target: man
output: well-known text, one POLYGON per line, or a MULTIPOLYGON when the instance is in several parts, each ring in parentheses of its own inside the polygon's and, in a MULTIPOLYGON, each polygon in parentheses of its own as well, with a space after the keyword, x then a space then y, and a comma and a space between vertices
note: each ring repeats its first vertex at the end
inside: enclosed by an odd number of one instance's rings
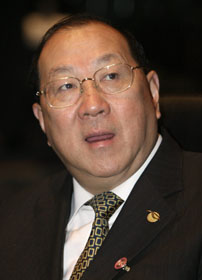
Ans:
POLYGON ((1 248, 0 258, 1 260, 0 279, 55 279, 86 279, 90 280, 129 279, 155 279, 168 280, 202 279, 202 221, 200 216, 202 192, 201 155, 182 151, 166 132, 159 136, 157 121, 160 117, 159 100, 159 80, 155 71, 146 72, 141 47, 125 33, 117 30, 102 20, 86 16, 72 16, 63 20, 48 31, 41 44, 37 61, 37 67, 39 75, 39 90, 40 102, 33 105, 33 111, 47 137, 48 143, 60 158, 71 175, 65 172, 52 177, 40 187, 24 190, 2 205, 0 221, 3 227, 0 234, 1 248), (111 215, 106 220, 106 234, 92 258, 84 263, 81 259, 92 228, 94 228, 95 211, 90 201, 100 194, 114 196, 121 202, 111 215), (75 271, 80 260, 80 272, 75 271))

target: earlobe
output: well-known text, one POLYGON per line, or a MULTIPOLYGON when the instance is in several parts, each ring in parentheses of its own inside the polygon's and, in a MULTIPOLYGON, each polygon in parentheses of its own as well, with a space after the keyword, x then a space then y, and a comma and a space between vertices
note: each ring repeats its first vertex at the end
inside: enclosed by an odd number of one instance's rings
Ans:
POLYGON ((34 115, 38 120, 40 125, 43 132, 45 133, 45 129, 44 120, 42 109, 40 105, 41 104, 35 103, 34 103, 32 107, 34 115))
POLYGON ((157 119, 159 119, 161 116, 159 102, 159 89, 160 87, 159 80, 158 76, 156 72, 152 70, 147 74, 147 78, 150 89, 151 94, 152 96, 153 102, 155 109, 157 119))

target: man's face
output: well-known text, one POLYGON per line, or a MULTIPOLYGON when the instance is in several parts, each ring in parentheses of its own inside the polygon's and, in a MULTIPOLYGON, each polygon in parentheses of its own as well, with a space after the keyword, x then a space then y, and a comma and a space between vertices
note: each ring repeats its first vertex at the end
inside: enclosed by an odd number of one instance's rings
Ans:
MULTIPOLYGON (((46 134, 49 143, 71 173, 83 186, 93 193, 112 188, 123 182, 140 167, 153 147, 157 138, 157 128, 156 119, 160 117, 158 106, 158 77, 154 71, 150 72, 146 77, 141 69, 136 69, 132 86, 125 91, 114 95, 110 95, 96 89, 93 82, 89 80, 83 83, 84 91, 76 104, 60 109, 50 108, 43 95, 41 99, 41 103, 33 105, 34 114, 39 119, 41 127, 46 134)), ((46 43, 39 60, 39 69, 41 81, 41 90, 47 82, 62 76, 78 77, 81 81, 86 77, 92 77, 96 70, 114 63, 126 63, 132 66, 137 66, 130 53, 126 40, 115 30, 110 27, 100 24, 89 24, 84 26, 58 32, 46 43)))

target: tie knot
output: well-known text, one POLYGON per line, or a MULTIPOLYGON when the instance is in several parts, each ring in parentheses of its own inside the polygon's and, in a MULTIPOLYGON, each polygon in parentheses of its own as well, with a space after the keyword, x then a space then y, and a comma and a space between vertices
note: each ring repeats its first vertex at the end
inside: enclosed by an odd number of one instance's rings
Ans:
POLYGON ((90 205, 94 210, 97 217, 98 215, 100 218, 104 218, 108 220, 123 202, 123 200, 118 196, 112 192, 106 192, 96 195, 90 200, 86 203, 86 205, 90 205))

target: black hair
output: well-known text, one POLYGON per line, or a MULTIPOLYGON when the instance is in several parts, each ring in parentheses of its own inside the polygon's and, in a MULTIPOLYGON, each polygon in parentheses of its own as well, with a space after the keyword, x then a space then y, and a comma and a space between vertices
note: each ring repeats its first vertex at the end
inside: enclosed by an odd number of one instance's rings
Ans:
POLYGON ((118 31, 126 40, 128 44, 131 54, 134 59, 143 69, 146 74, 149 70, 149 65, 145 55, 144 50, 142 46, 136 39, 134 35, 130 32, 122 28, 117 25, 112 24, 111 22, 106 19, 97 16, 85 14, 72 14, 74 15, 69 15, 65 17, 60 20, 55 24, 45 33, 34 55, 31 70, 31 82, 35 89, 38 90, 40 82, 38 70, 38 61, 41 53, 45 45, 50 38, 57 32, 62 29, 69 29, 85 25, 92 23, 99 23, 104 24, 110 26, 118 31))

